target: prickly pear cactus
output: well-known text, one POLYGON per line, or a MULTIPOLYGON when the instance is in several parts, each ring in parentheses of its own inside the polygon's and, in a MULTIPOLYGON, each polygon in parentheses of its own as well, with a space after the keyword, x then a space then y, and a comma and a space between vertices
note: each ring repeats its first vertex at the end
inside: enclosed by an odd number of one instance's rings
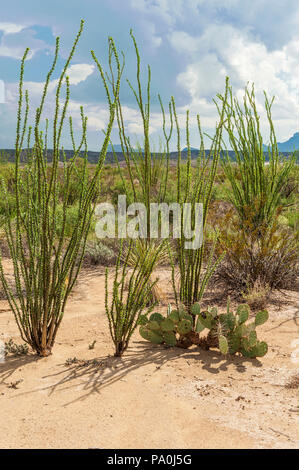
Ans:
POLYGON ((228 301, 226 314, 219 314, 216 306, 202 311, 199 304, 195 304, 190 308, 191 315, 183 308, 173 311, 169 305, 166 318, 159 313, 153 313, 148 320, 146 316, 140 316, 140 335, 146 340, 156 344, 164 344, 170 346, 188 347, 194 344, 200 345, 206 349, 210 347, 218 347, 222 354, 234 354, 238 352, 247 357, 263 357, 267 352, 268 348, 267 343, 258 340, 256 331, 256 327, 265 323, 268 319, 268 312, 264 310, 257 313, 253 321, 249 322, 250 309, 248 305, 243 304, 238 307, 235 313, 231 311, 229 302, 228 301), (199 334, 206 329, 210 330, 205 338, 199 337, 199 334))
POLYGON ((178 310, 172 310, 169 305, 167 311, 167 316, 165 317, 159 313, 153 313, 147 320, 142 316, 140 324, 140 335, 145 339, 156 344, 164 344, 171 346, 181 345, 182 343, 186 344, 186 341, 181 340, 193 330, 193 320, 195 313, 191 315, 182 307, 178 310))
POLYGON ((207 345, 210 347, 218 347, 223 354, 234 354, 238 352, 247 357, 263 357, 267 352, 268 348, 267 343, 257 340, 256 327, 265 323, 268 319, 268 312, 265 310, 258 312, 255 317, 254 321, 247 323, 250 313, 250 309, 248 305, 244 304, 239 306, 234 314, 230 309, 229 301, 226 314, 218 314, 217 308, 210 309, 199 313, 196 325, 196 331, 200 332, 207 328, 209 332, 206 338, 207 345))

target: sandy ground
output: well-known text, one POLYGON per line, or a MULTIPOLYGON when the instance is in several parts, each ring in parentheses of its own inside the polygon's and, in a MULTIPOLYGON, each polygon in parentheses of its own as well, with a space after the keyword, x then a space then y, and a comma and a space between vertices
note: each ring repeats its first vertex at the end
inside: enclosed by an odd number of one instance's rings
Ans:
MULTIPOLYGON (((292 341, 299 340, 298 295, 295 291, 278 293, 269 309, 271 319, 259 329, 259 337, 269 343, 269 352, 264 358, 252 360, 239 357, 225 358, 216 350, 202 351, 194 347, 188 350, 176 348, 168 349, 145 342, 136 331, 129 349, 122 359, 114 358, 104 310, 104 283, 103 269, 83 271, 68 305, 52 355, 47 358, 38 358, 33 355, 18 357, 7 356, 5 362, 0 365, 0 448, 297 448, 299 443, 298 415, 299 411, 298 389, 285 386, 293 375, 298 372, 298 365, 290 355, 296 350, 292 341), (66 363, 69 358, 77 358, 80 362, 66 363), (90 350, 88 345, 96 340, 94 349, 90 350)), ((21 342, 14 320, 5 300, 0 300, 0 339, 7 341, 11 337, 17 342, 21 342)), ((161 287, 164 291, 171 290, 165 271, 161 287)), ((165 312, 165 307, 160 307, 160 311, 165 312)))

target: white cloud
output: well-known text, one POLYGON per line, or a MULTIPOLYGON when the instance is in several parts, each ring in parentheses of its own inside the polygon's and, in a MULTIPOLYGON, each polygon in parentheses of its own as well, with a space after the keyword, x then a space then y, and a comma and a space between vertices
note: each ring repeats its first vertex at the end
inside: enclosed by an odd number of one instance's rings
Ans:
MULTIPOLYGON (((262 115, 262 124, 266 133, 266 113, 263 106, 264 100, 263 89, 271 97, 276 96, 272 109, 278 139, 283 140, 289 138, 290 134, 298 130, 299 112, 299 35, 295 36, 285 45, 278 49, 271 51, 260 41, 251 35, 250 31, 243 31, 229 25, 219 25, 209 24, 200 36, 192 36, 184 31, 174 31, 169 36, 169 41, 171 45, 188 63, 184 71, 177 76, 177 82, 190 96, 189 108, 200 114, 204 118, 209 118, 210 110, 215 105, 208 106, 202 113, 203 100, 209 102, 219 92, 223 92, 226 75, 230 77, 230 81, 233 86, 233 92, 238 98, 242 99, 247 82, 255 82, 256 96, 259 111, 262 115)), ((214 107, 214 121, 217 115, 214 107)))
MULTIPOLYGON (((9 47, 0 44, 0 56, 5 57, 10 57, 16 59, 22 59, 23 56, 25 51, 24 47, 21 46, 17 47, 9 47)), ((34 51, 29 51, 29 52, 27 56, 27 60, 31 59, 34 55, 34 51)))
POLYGON ((200 96, 205 97, 215 94, 222 90, 226 74, 226 68, 220 62, 215 54, 207 54, 197 63, 193 63, 188 66, 186 71, 178 75, 177 80, 180 85, 188 91, 192 99, 196 98, 200 96))
POLYGON ((32 59, 36 53, 41 50, 48 51, 54 48, 48 44, 44 41, 35 37, 36 33, 35 30, 18 24, 10 23, 0 23, 0 31, 3 31, 3 34, 0 40, 0 57, 10 57, 18 60, 22 58, 27 47, 29 48, 29 52, 26 59, 32 59))
POLYGON ((0 31, 3 31, 5 35, 6 34, 19 33, 25 26, 18 24, 12 23, 0 22, 0 31))
POLYGON ((67 75, 68 75, 70 80, 70 84, 76 85, 84 81, 94 72, 95 68, 95 66, 91 64, 87 64, 83 63, 81 64, 76 64, 72 65, 68 68, 67 75))

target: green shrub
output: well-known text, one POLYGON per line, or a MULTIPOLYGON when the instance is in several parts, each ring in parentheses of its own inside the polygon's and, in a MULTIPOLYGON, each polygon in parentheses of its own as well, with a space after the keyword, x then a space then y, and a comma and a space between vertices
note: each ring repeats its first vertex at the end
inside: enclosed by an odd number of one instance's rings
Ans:
POLYGON ((87 242, 84 260, 84 264, 97 265, 102 265, 107 266, 115 264, 117 257, 113 250, 99 240, 87 242))
POLYGON ((248 294, 254 287, 257 282, 272 289, 279 288, 288 288, 293 285, 299 272, 299 232, 294 232, 286 226, 279 225, 277 218, 273 222, 271 228, 260 226, 254 229, 251 223, 250 215, 247 222, 240 229, 239 222, 231 211, 221 221, 222 227, 218 229, 218 236, 219 244, 216 251, 218 255, 225 253, 225 256, 217 268, 214 279, 222 282, 233 291, 239 294, 243 293, 248 294))

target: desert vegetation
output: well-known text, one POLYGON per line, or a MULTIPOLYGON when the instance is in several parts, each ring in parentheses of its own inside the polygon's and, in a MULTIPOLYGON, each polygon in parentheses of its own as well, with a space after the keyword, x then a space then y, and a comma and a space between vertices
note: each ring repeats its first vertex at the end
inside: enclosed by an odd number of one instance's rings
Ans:
MULTIPOLYGON (((13 163, 1 155, 0 170, 2 197, 0 203, 1 256, 0 265, 2 295, 16 321, 22 343, 18 345, 11 340, 5 343, 5 354, 21 356, 33 353, 39 356, 55 355, 55 340, 64 318, 65 310, 80 277, 88 269, 99 270, 105 265, 103 297, 107 325, 110 333, 110 344, 116 357, 126 356, 133 336, 150 348, 171 348, 176 351, 191 349, 200 355, 214 349, 226 358, 263 358, 272 346, 263 339, 263 331, 257 336, 256 328, 269 320, 268 306, 271 293, 276 290, 293 288, 298 280, 298 167, 295 153, 285 158, 278 151, 270 108, 276 104, 265 95, 265 112, 268 122, 270 139, 266 150, 260 127, 260 116, 257 110, 254 87, 245 89, 243 103, 237 102, 227 77, 223 92, 215 98, 215 108, 219 115, 208 151, 204 145, 204 135, 199 113, 197 119, 200 144, 196 158, 191 150, 188 110, 184 127, 173 96, 166 107, 158 96, 161 112, 161 150, 153 152, 150 137, 151 103, 151 70, 149 66, 146 83, 142 83, 141 72, 143 65, 135 37, 131 31, 132 46, 136 54, 136 84, 124 80, 126 67, 112 39, 108 40, 108 70, 106 74, 94 51, 90 51, 106 93, 109 118, 97 164, 89 163, 87 137, 88 119, 81 108, 82 127, 81 136, 74 132, 72 118, 67 116, 71 89, 67 73, 83 29, 83 21, 57 83, 54 116, 44 116, 44 105, 50 80, 55 69, 59 50, 58 37, 54 61, 46 78, 39 106, 32 114, 30 110, 30 98, 24 87, 28 49, 21 60, 15 154, 13 163), (159 204, 161 208, 158 218, 159 236, 152 239, 150 230, 142 237, 131 238, 125 235, 99 240, 96 235, 96 204, 107 201, 117 209, 118 195, 126 195, 127 204, 143 204, 146 210, 147 228, 151 226, 151 204, 159 204), (189 206, 190 229, 197 232, 198 204, 202 206, 202 240, 196 248, 189 247, 190 239, 181 231, 180 237, 174 237, 175 222, 170 216, 169 233, 162 233, 162 209, 168 205, 189 206), (127 85, 135 98, 143 129, 143 138, 140 144, 133 144, 125 126, 120 91, 127 85), (213 301, 207 306, 206 292, 215 286, 222 291, 226 307, 213 301), (171 292, 165 302, 159 275, 162 267, 168 274, 171 292), (63 132, 70 132, 73 155, 68 159, 61 143, 63 132), (113 126, 117 127, 122 153, 115 152, 111 136, 113 126), (114 162, 107 164, 105 160, 109 143, 112 148, 114 162), (177 161, 170 161, 170 147, 176 143, 177 161), (235 160, 229 157, 226 142, 234 150, 235 160), (7 276, 7 262, 12 266, 12 274, 7 276)), ((101 340, 100 331, 93 331, 94 338, 89 347, 91 354, 101 340)), ((80 363, 78 358, 67 360, 68 367, 80 363)), ((84 366, 100 365, 90 359, 84 366)), ((289 386, 294 388, 299 381, 293 380, 289 386)))
MULTIPOLYGON (((290 286, 298 273, 298 231, 292 224, 295 218, 298 195, 296 155, 283 160, 278 152, 271 112, 272 103, 265 94, 265 112, 269 123, 270 143, 265 153, 253 87, 245 89, 243 106, 235 99, 227 78, 224 95, 219 94, 215 103, 220 115, 208 153, 204 149, 203 133, 199 114, 197 119, 200 142, 198 157, 192 160, 189 130, 189 110, 186 114, 185 141, 188 155, 182 160, 182 136, 174 98, 169 101, 168 126, 164 106, 159 95, 162 119, 163 150, 158 154, 152 153, 150 139, 150 100, 151 70, 148 65, 148 76, 144 88, 140 78, 141 60, 135 36, 130 32, 136 54, 136 87, 128 81, 139 111, 144 133, 142 147, 134 148, 126 132, 119 93, 125 62, 121 64, 113 40, 109 38, 108 50, 109 74, 105 74, 95 54, 91 51, 106 92, 110 116, 97 165, 88 164, 87 120, 81 107, 82 133, 77 144, 75 140, 71 115, 69 119, 69 130, 73 146, 73 157, 66 160, 60 142, 66 118, 70 92, 67 70, 83 30, 83 21, 57 84, 54 116, 45 118, 45 131, 40 130, 48 86, 56 64, 59 51, 59 38, 57 38, 54 61, 46 78, 40 104, 36 110, 34 127, 28 123, 30 104, 28 92, 23 90, 26 50, 20 66, 19 100, 14 164, 8 164, 2 154, 1 175, 2 192, 1 226, 14 269, 14 289, 8 283, 1 263, 0 272, 4 292, 14 315, 22 338, 37 353, 44 356, 51 353, 67 300, 75 283, 85 255, 95 265, 113 260, 116 264, 111 306, 108 305, 108 280, 106 288, 106 311, 117 356, 127 348, 129 339, 141 318, 144 323, 156 304, 154 270, 161 263, 168 263, 172 270, 175 308, 163 324, 171 345, 176 345, 173 326, 167 320, 181 315, 185 323, 175 326, 181 335, 193 333, 194 341, 179 339, 178 344, 202 344, 199 337, 203 324, 194 315, 194 305, 200 309, 200 302, 211 278, 228 286, 232 292, 254 306, 265 305, 270 289, 290 286), (187 248, 184 233, 177 239, 152 240, 149 231, 142 239, 115 241, 114 250, 94 237, 94 210, 96 203, 106 199, 116 203, 116 194, 124 193, 129 201, 145 203, 148 228, 151 222, 150 203, 176 202, 180 206, 189 203, 192 229, 195 223, 196 202, 202 204, 203 241, 196 249, 187 248), (112 128, 116 121, 125 164, 121 165, 111 143, 116 166, 105 167, 105 158, 112 128), (170 168, 170 141, 176 133, 177 163, 170 168), (237 160, 232 163, 224 144, 225 133, 237 160), (53 126, 52 141, 52 161, 48 162, 49 126, 53 126), (216 222, 214 213, 225 202, 225 212, 216 222), (64 104, 59 100, 64 82, 64 104), (117 272, 121 269, 120 281, 117 272)), ((227 338, 225 331, 221 335, 221 351, 228 353, 227 338)), ((141 331, 155 330, 156 323, 151 321, 141 331)))

